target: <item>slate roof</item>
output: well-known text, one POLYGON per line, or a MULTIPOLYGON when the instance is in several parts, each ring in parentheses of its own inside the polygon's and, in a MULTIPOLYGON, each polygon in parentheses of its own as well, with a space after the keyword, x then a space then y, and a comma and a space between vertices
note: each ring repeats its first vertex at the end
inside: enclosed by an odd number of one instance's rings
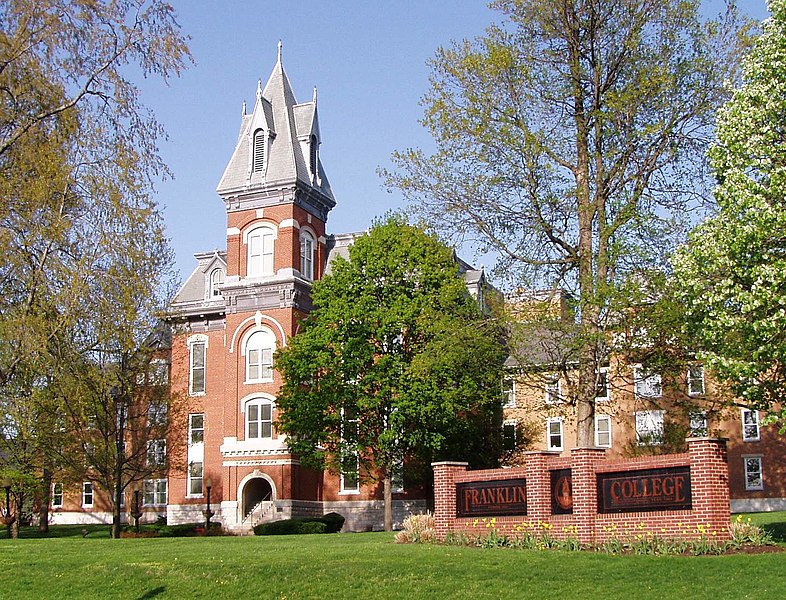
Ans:
POLYGON ((226 251, 215 250, 211 252, 199 253, 194 255, 198 262, 197 266, 177 292, 171 304, 172 309, 186 309, 190 307, 205 306, 211 306, 220 307, 224 306, 224 299, 220 295, 214 299, 208 297, 210 273, 217 267, 221 268, 226 274, 226 264, 227 256, 226 251))
POLYGON ((314 189, 319 192, 334 206, 335 200, 320 160, 318 159, 316 177, 312 176, 307 160, 312 135, 316 137, 318 144, 320 139, 316 93, 311 102, 298 104, 282 63, 280 44, 278 60, 264 88, 259 81, 252 114, 242 114, 240 131, 234 151, 217 187, 217 192, 222 196, 242 193, 263 187, 268 188, 300 184, 314 189), (254 131, 265 129, 269 140, 265 160, 265 171, 252 173, 251 158, 254 131))

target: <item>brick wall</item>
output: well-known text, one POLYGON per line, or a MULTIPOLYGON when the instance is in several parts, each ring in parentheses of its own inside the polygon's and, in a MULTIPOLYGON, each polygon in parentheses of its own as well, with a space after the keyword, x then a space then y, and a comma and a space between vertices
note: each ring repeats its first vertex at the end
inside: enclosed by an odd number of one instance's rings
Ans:
POLYGON ((494 518, 493 526, 498 532, 513 535, 522 530, 546 531, 555 538, 578 537, 583 544, 600 543, 609 538, 649 534, 664 537, 697 538, 704 535, 727 539, 730 517, 727 453, 724 440, 713 438, 688 439, 688 453, 629 459, 606 460, 602 448, 575 448, 568 458, 544 452, 529 452, 524 456, 525 465, 519 468, 469 471, 466 463, 442 462, 433 464, 435 484, 435 524, 438 536, 443 539, 449 532, 462 532, 472 535, 484 534, 494 518), (688 510, 661 510, 645 512, 598 513, 598 475, 670 468, 689 467, 691 479, 692 508, 688 510), (491 517, 481 518, 456 518, 456 483, 511 480, 526 477, 527 497, 527 515, 491 517), (552 514, 551 471, 571 468, 573 513, 564 515, 552 514))

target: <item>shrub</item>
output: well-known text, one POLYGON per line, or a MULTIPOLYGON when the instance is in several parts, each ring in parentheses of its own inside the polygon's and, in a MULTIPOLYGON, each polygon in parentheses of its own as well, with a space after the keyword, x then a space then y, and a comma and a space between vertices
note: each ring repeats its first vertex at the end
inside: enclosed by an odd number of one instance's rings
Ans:
POLYGON ((434 526, 434 519, 432 513, 428 512, 423 514, 410 515, 404 519, 403 526, 403 530, 396 535, 395 540, 398 543, 431 543, 436 541, 436 534, 434 526))
POLYGON ((317 520, 324 523, 327 527, 327 533, 337 533, 341 531, 345 522, 345 517, 338 513, 334 512, 331 512, 324 515, 317 520))
POLYGON ((260 523, 253 528, 255 535, 282 535, 305 534, 316 534, 327 533, 328 527, 324 522, 313 519, 288 519, 265 523, 260 523))

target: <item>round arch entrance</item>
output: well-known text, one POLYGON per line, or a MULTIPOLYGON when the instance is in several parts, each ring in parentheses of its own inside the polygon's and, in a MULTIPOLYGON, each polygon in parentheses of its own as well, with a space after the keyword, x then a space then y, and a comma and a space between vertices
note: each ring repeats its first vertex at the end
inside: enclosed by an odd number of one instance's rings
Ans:
POLYGON ((242 497, 242 513, 245 518, 260 502, 273 500, 273 489, 271 484, 265 477, 254 477, 246 482, 243 488, 242 497))

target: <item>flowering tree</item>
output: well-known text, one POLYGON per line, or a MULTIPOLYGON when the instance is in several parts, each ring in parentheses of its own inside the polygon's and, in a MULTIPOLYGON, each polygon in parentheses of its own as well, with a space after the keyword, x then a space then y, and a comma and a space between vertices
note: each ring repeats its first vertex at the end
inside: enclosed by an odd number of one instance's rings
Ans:
POLYGON ((715 193, 719 208, 718 214, 695 229, 688 244, 674 258, 679 299, 687 309, 689 335, 700 344, 702 358, 730 385, 732 391, 751 406, 767 410, 786 398, 786 173, 786 1, 770 0, 771 17, 762 23, 762 33, 743 65, 744 83, 720 111, 718 118, 718 140, 709 153, 718 184, 715 193))

